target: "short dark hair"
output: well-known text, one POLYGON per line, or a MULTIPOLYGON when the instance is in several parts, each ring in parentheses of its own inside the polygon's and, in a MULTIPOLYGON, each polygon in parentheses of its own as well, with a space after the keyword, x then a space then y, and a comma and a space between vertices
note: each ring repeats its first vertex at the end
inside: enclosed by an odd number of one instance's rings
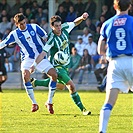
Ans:
POLYGON ((50 20, 50 23, 53 27, 54 23, 55 22, 62 22, 62 20, 60 16, 56 15, 54 16, 52 16, 50 20))
POLYGON ((116 5, 120 11, 126 11, 129 7, 131 3, 131 0, 114 0, 114 5, 116 5))
POLYGON ((24 17, 23 13, 17 13, 14 17, 15 24, 16 23, 18 23, 25 19, 25 15, 24 17))

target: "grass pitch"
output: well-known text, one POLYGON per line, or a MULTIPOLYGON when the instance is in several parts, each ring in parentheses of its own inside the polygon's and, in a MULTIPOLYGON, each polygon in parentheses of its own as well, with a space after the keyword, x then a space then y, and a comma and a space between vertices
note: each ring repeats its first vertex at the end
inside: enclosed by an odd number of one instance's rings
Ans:
MULTIPOLYGON (((105 97, 105 93, 101 93, 97 91, 94 92, 90 91, 79 91, 79 94, 86 108, 92 111, 92 115, 88 116, 83 116, 79 109, 76 106, 71 99, 69 94, 68 91, 56 91, 54 99, 54 107, 55 113, 54 115, 50 115, 44 105, 44 104, 47 99, 47 97, 48 91, 36 90, 35 91, 36 101, 37 99, 40 109, 36 112, 32 113, 31 111, 30 113, 31 107, 31 103, 25 92, 25 90, 5 90, 3 91, 5 92, 0 94, 0 133, 98 133, 99 115, 100 110, 103 104, 105 97)), ((119 97, 115 106, 112 112, 108 127, 108 133, 133 133, 133 109, 132 111, 133 106, 132 93, 128 93, 130 94, 119 94, 119 97)))

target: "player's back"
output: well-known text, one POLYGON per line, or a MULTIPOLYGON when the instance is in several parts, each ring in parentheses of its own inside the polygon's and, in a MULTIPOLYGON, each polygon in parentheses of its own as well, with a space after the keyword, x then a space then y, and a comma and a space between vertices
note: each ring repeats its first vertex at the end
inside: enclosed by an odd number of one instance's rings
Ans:
POLYGON ((112 57, 116 57, 122 54, 129 55, 133 55, 133 17, 130 16, 125 14, 126 15, 116 15, 104 23, 103 28, 102 26, 103 30, 103 33, 102 31, 103 36, 107 39, 108 48, 107 51, 107 56, 112 57))

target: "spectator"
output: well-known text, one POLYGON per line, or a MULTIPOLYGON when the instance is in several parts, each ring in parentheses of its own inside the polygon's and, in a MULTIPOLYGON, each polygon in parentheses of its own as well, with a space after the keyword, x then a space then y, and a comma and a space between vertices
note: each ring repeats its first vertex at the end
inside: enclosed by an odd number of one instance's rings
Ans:
POLYGON ((41 19, 44 18, 48 18, 47 14, 45 13, 43 13, 43 9, 40 5, 38 8, 38 12, 35 17, 36 18, 36 22, 40 25, 41 23, 41 19))
POLYGON ((43 18, 42 17, 40 26, 48 33, 48 26, 47 19, 45 18, 43 18))
POLYGON ((100 30, 101 28, 102 27, 98 26, 96 28, 96 33, 94 35, 94 43, 95 41, 97 45, 98 44, 98 40, 100 36, 100 30))
POLYGON ((58 10, 56 13, 56 15, 60 16, 62 18, 62 22, 63 24, 66 20, 67 13, 64 9, 63 5, 59 5, 58 10))
POLYGON ((96 63, 97 64, 99 60, 99 55, 97 53, 97 45, 93 40, 93 36, 89 36, 88 39, 88 43, 85 47, 85 49, 87 49, 89 54, 89 56, 90 54, 93 59, 95 64, 94 63, 94 67, 96 63))
POLYGON ((13 17, 11 17, 10 20, 9 24, 10 22, 10 29, 12 30, 16 29, 16 27, 13 17))
POLYGON ((88 37, 93 35, 91 34, 89 29, 86 27, 85 26, 83 30, 83 34, 82 38, 84 43, 87 44, 88 44, 88 37))
POLYGON ((66 22, 70 22, 74 21, 77 17, 76 12, 74 10, 74 6, 70 6, 69 11, 66 17, 66 22))
POLYGON ((112 12, 108 10, 108 6, 107 5, 103 5, 102 7, 102 11, 101 15, 105 16, 105 20, 106 20, 112 17, 114 15, 111 13, 112 12))
POLYGON ((0 92, 2 92, 2 87, 1 86, 7 79, 7 72, 5 66, 6 61, 8 64, 7 54, 5 50, 4 49, 0 49, 0 92))
POLYGON ((107 75, 103 78, 103 79, 101 84, 97 86, 97 89, 101 92, 103 92, 104 91, 106 87, 107 75))
POLYGON ((113 10, 112 9, 114 0, 104 0, 104 3, 102 4, 107 5, 109 11, 113 10))
POLYGON ((19 8, 21 7, 21 3, 20 0, 15 0, 16 2, 15 3, 11 8, 10 13, 12 17, 17 13, 19 12, 19 8))
POLYGON ((24 10, 23 7, 20 7, 19 10, 19 12, 24 14, 24 10))
POLYGON ((7 20, 10 21, 10 16, 6 10, 2 10, 0 17, 0 22, 2 22, 2 18, 5 17, 7 17, 7 20))
POLYGON ((21 68, 19 67, 20 63, 20 48, 16 43, 13 54, 8 58, 8 60, 12 65, 12 70, 13 72, 17 72, 20 70, 17 68, 21 68))
POLYGON ((3 35, 5 33, 6 29, 10 28, 10 22, 8 21, 6 16, 2 18, 2 22, 0 24, 0 31, 3 35))
POLYGON ((97 69, 94 71, 95 77, 96 75, 97 83, 100 84, 101 84, 104 77, 106 76, 107 72, 107 61, 105 57, 101 56, 100 60, 99 58, 99 63, 97 64, 95 68, 97 69))
POLYGON ((48 12, 48 0, 43 0, 42 5, 41 5, 43 9, 43 10, 47 10, 48 12))
POLYGON ((35 16, 37 14, 39 5, 37 2, 37 0, 34 0, 32 4, 33 4, 32 7, 31 11, 35 16))
POLYGON ((67 13, 69 12, 70 5, 71 6, 73 6, 74 5, 72 1, 70 0, 64 0, 61 4, 64 8, 67 13))
POLYGON ((69 71, 69 75, 71 78, 72 79, 73 79, 75 75, 75 71, 78 67, 81 57, 78 53, 77 55, 77 50, 74 46, 72 49, 72 53, 70 57, 69 71))
POLYGON ((29 22, 30 22, 30 20, 35 18, 34 14, 32 13, 30 8, 27 8, 25 11, 25 15, 29 22))
POLYGON ((96 28, 97 26, 101 28, 103 23, 104 23, 106 19, 104 15, 101 15, 99 20, 96 24, 96 28))
POLYGON ((77 38, 77 43, 75 45, 76 50, 77 48, 77 52, 82 58, 83 54, 83 51, 86 44, 83 42, 82 36, 79 35, 77 38))
POLYGON ((33 6, 32 1, 33 0, 25 0, 27 1, 23 3, 21 7, 25 10, 24 11, 28 8, 32 9, 32 4, 33 6))
POLYGON ((10 8, 11 10, 9 3, 8 5, 7 0, 2 0, 2 2, 0 8, 0 12, 4 10, 8 11, 6 12, 9 13, 10 13, 10 8))
POLYGON ((85 2, 84 7, 85 10, 83 10, 89 14, 89 18, 92 19, 96 18, 95 17, 96 7, 96 3, 92 0, 88 0, 88 2, 85 2))
POLYGON ((83 5, 82 0, 77 0, 77 2, 74 6, 75 11, 77 15, 77 17, 81 16, 83 14, 84 10, 84 3, 83 5))
POLYGON ((72 41, 71 43, 71 39, 69 35, 69 42, 70 40, 69 47, 70 54, 72 54, 72 49, 75 45, 72 41))
POLYGON ((94 34, 96 31, 96 26, 93 24, 91 19, 89 17, 85 22, 85 27, 88 27, 89 28, 91 33, 94 34))
POLYGON ((85 71, 88 70, 86 71, 91 71, 92 66, 93 62, 93 61, 90 55, 89 54, 87 49, 84 49, 83 51, 83 55, 80 61, 78 69, 75 71, 79 73, 79 75, 78 84, 82 84, 83 76, 85 71))

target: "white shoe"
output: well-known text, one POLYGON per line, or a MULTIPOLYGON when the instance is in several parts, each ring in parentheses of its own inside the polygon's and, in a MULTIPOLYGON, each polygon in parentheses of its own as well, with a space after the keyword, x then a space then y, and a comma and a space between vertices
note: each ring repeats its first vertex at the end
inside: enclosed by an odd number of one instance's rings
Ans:
POLYGON ((83 111, 83 115, 90 115, 91 113, 91 112, 85 109, 83 109, 82 113, 83 111))

